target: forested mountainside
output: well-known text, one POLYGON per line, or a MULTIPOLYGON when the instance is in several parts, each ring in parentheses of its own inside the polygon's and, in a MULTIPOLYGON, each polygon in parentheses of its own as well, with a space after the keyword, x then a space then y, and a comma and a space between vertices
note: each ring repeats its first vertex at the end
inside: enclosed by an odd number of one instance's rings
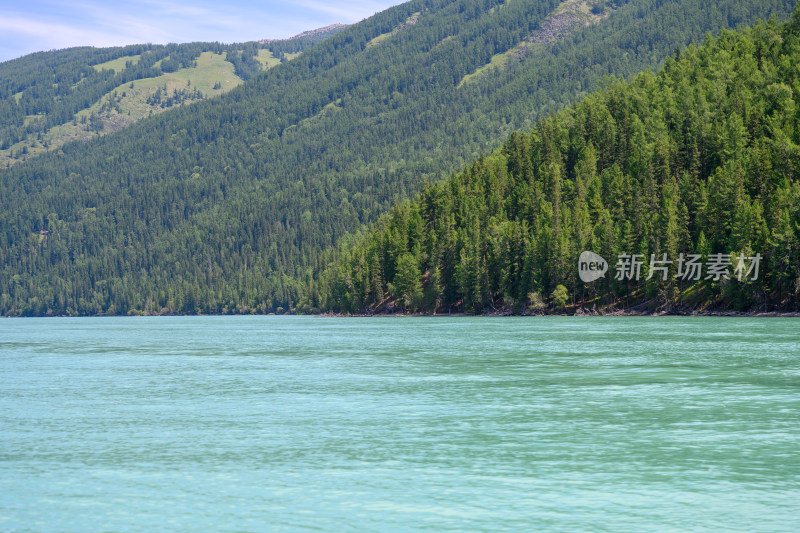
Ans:
POLYGON ((670 53, 709 32, 791 12, 790 0, 639 0, 603 2, 540 0, 413 0, 347 28, 289 62, 257 76, 220 97, 173 109, 87 143, 75 143, 0 172, 0 314, 15 315, 305 311, 318 309, 321 302, 313 274, 330 261, 326 251, 344 235, 374 221, 394 204, 418 192, 424 183, 442 179, 520 128, 529 128, 536 119, 583 96, 607 74, 624 76, 659 65, 670 53))
POLYGON ((137 45, 108 48, 81 47, 32 54, 0 64, 0 168, 7 167, 74 140, 87 140, 98 135, 119 130, 142 118, 171 107, 222 94, 262 71, 294 57, 341 30, 343 26, 332 26, 301 34, 291 39, 231 44, 199 43, 160 45, 137 45))
POLYGON ((529 133, 513 133, 498 151, 480 159, 449 180, 428 186, 415 200, 396 207, 371 230, 343 246, 336 264, 327 271, 318 289, 324 310, 365 313, 386 311, 481 312, 502 310, 523 313, 582 308, 612 310, 643 303, 641 309, 690 311, 700 309, 797 310, 800 305, 800 9, 788 25, 774 20, 740 32, 727 31, 699 47, 691 46, 670 57, 657 75, 645 71, 627 83, 615 81, 573 106, 539 122, 529 133), (602 265, 579 264, 580 253, 590 250, 609 262, 604 277, 602 265), (579 276, 579 268, 598 273, 585 283, 579 276), (632 270, 634 255, 641 264, 632 270))

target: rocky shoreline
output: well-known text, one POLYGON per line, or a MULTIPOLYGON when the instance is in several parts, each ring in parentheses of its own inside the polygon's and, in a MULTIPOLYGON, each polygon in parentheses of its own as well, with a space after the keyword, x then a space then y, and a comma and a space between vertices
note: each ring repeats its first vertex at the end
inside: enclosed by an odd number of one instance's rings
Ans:
POLYGON ((558 316, 593 317, 631 317, 635 316, 648 317, 738 317, 761 318, 800 318, 800 311, 767 311, 761 312, 753 311, 717 310, 687 311, 683 310, 659 311, 648 311, 632 309, 625 309, 610 311, 601 311, 590 309, 579 308, 573 311, 559 312, 535 312, 515 313, 510 310, 500 310, 477 314, 460 312, 446 313, 405 313, 399 312, 355 313, 351 314, 326 312, 315 314, 315 316, 326 317, 351 317, 355 318, 380 317, 503 317, 522 316, 535 317, 558 316))

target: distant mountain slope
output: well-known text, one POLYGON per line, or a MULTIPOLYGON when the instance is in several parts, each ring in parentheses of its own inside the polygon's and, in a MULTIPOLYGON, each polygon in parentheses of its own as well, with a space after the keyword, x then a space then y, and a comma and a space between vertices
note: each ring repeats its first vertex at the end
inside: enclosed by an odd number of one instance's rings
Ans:
POLYGON ((287 40, 266 40, 260 44, 251 42, 226 45, 215 43, 191 43, 165 46, 143 45, 99 49, 86 47, 36 53, 0 64, 0 168, 15 164, 74 140, 88 140, 99 135, 114 132, 152 114, 179 105, 223 94, 258 73, 290 59, 341 30, 343 26, 335 25, 307 32, 287 40))
POLYGON ((275 43, 279 41, 290 41, 301 45, 305 49, 339 32, 348 27, 348 25, 337 23, 312 30, 306 31, 284 40, 276 39, 266 39, 258 40, 259 44, 266 44, 275 43))
POLYGON ((674 49, 724 26, 753 23, 757 17, 787 16, 793 2, 784 0, 650 0, 607 2, 598 7, 611 13, 589 26, 575 29, 459 87, 463 78, 530 37, 560 8, 558 0, 415 0, 387 10, 344 30, 290 62, 254 78, 218 98, 176 108, 89 143, 71 144, 0 173, 0 312, 6 314, 48 314, 242 312, 316 308, 319 304, 311 272, 327 261, 324 251, 362 224, 372 222, 392 205, 418 192, 425 182, 439 180, 520 128, 588 93, 607 73, 622 76, 659 65, 674 49))
POLYGON ((429 186, 414 202, 399 205, 370 232, 343 246, 339 258, 318 287, 323 310, 364 313, 387 311, 543 312, 582 308, 698 311, 709 308, 760 311, 800 311, 800 105, 800 8, 790 24, 767 22, 739 32, 726 32, 698 48, 691 46, 669 60, 657 76, 647 71, 628 83, 616 82, 578 104, 538 123, 531 133, 513 134, 500 149, 447 181, 429 186), (579 259, 584 251, 595 251, 593 268, 585 258, 586 279, 580 279, 579 259))

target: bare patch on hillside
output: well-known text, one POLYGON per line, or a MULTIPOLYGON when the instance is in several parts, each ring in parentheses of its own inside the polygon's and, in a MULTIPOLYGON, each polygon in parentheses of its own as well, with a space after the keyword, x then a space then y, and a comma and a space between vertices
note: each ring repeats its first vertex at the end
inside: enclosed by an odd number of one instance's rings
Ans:
POLYGON ((609 16, 617 7, 612 2, 605 0, 566 0, 551 13, 530 36, 510 49, 492 57, 489 63, 478 68, 472 73, 465 76, 459 83, 459 87, 488 74, 493 70, 504 68, 511 61, 522 61, 531 51, 554 42, 581 28, 595 23, 609 16))
POLYGON ((366 47, 371 47, 377 45, 400 32, 417 23, 422 12, 416 12, 407 18, 405 22, 399 25, 389 32, 379 35, 368 42, 366 47))

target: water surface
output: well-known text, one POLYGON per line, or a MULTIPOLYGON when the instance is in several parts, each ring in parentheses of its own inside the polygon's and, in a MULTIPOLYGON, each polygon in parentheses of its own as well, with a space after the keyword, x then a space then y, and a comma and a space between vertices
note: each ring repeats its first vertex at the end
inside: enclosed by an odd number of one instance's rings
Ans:
POLYGON ((797 532, 800 519, 800 321, 795 319, 696 318, 437 318, 189 317, 171 318, 0 319, 0 531, 394 531, 732 531, 797 532))

